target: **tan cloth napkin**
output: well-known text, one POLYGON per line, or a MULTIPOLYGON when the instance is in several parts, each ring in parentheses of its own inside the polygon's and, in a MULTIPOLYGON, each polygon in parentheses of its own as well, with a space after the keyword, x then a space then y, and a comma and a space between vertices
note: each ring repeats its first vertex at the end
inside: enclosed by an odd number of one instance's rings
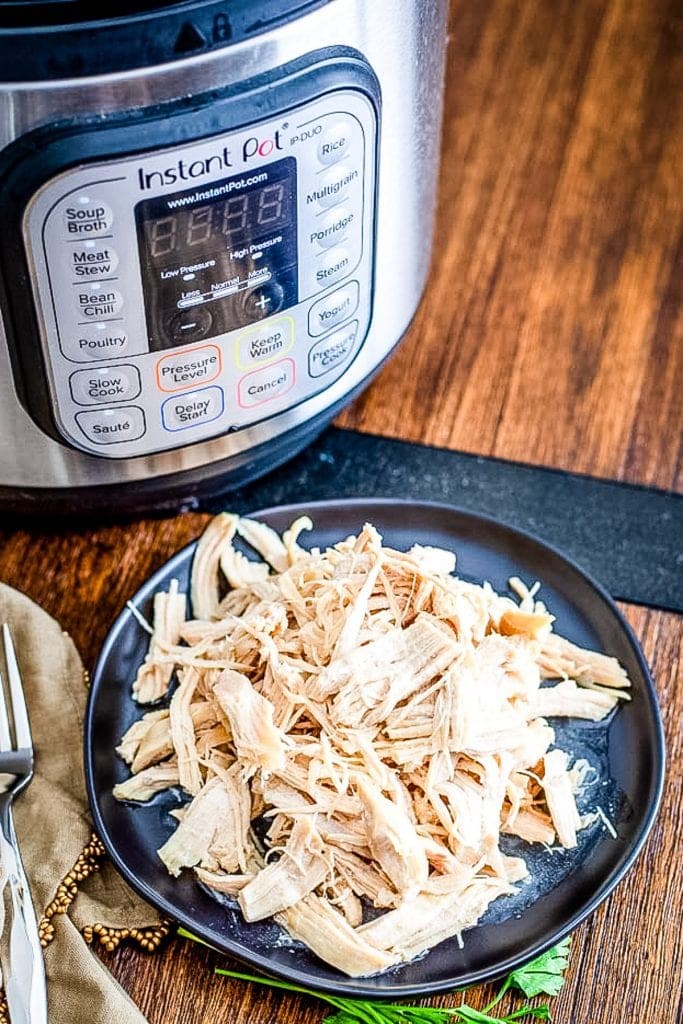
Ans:
POLYGON ((82 764, 82 730, 87 689, 83 666, 73 642, 45 612, 24 595, 0 583, 0 622, 10 623, 25 688, 36 756, 36 773, 31 784, 15 803, 15 822, 22 855, 39 920, 48 908, 49 921, 43 920, 43 935, 48 941, 45 951, 50 1024, 145 1024, 144 1017, 85 942, 80 931, 100 923, 111 928, 139 929, 152 928, 158 923, 155 912, 129 889, 106 860, 100 870, 81 881, 67 879, 67 891, 58 889, 90 842, 93 827, 88 816, 82 764), (67 913, 50 913, 50 904, 58 897, 74 896, 67 913))

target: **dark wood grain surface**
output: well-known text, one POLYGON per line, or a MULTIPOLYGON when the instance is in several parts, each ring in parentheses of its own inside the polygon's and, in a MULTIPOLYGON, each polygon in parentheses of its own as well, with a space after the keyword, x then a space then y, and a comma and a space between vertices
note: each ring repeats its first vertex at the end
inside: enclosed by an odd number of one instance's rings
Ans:
MULTIPOLYGON (((683 7, 673 0, 457 0, 451 15, 442 175, 434 262, 425 299, 402 348, 363 397, 339 419, 340 424, 381 434, 667 488, 681 486, 681 439, 683 435, 683 201, 683 7)), ((668 781, 660 817, 639 863, 611 898, 575 935, 568 983, 554 1010, 557 1024, 671 1024, 680 1018, 682 983, 683 860, 679 838, 683 831, 683 686, 683 617, 624 605, 654 672, 666 726, 669 760, 668 781)), ((73 530, 41 525, 1 532, 0 579, 23 590, 59 619, 91 666, 114 614, 151 571, 203 528, 203 515, 73 530)), ((153 957, 124 946, 104 960, 154 1024, 314 1023, 325 1014, 320 1004, 214 978, 210 969, 224 959, 175 939, 153 957)), ((479 989, 468 1000, 481 1007, 489 993, 479 989)))

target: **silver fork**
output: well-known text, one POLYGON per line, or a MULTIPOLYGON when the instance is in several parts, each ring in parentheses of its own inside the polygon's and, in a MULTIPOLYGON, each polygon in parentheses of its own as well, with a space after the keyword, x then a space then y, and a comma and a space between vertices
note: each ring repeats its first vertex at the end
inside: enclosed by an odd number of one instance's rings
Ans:
POLYGON ((7 673, 10 709, 14 727, 14 742, 12 738, 5 689, 0 676, 0 868, 3 882, 9 893, 9 900, 2 895, 7 911, 7 921, 2 943, 2 962, 5 991, 11 1024, 47 1024, 47 1007, 44 964, 36 917, 27 880, 21 860, 12 817, 12 801, 30 782, 34 769, 34 755, 27 711, 18 664, 8 624, 2 626, 2 637, 7 673))

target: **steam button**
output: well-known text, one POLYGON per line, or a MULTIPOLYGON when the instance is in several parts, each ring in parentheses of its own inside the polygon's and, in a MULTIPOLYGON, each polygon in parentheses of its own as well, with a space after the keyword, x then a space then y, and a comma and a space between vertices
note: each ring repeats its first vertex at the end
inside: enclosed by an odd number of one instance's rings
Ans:
POLYGON ((101 200, 86 193, 71 198, 63 213, 63 223, 68 238, 85 238, 104 234, 110 230, 114 221, 114 217, 111 207, 101 200))

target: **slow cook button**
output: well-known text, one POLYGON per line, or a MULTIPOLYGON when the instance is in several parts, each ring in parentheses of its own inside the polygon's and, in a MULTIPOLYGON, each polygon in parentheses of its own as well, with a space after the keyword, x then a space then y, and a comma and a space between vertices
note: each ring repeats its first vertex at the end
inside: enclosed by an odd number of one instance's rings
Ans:
POLYGON ((168 392, 183 389, 212 381, 220 374, 222 365, 220 349, 214 345, 207 345, 163 357, 159 360, 156 367, 157 384, 160 390, 168 392))
POLYGON ((355 344, 358 331, 358 320, 318 341, 311 349, 309 353, 309 375, 315 378, 331 371, 337 367, 348 358, 355 344))
POLYGON ((238 335, 235 342, 235 361, 238 368, 242 370, 269 363, 281 357, 292 349, 294 342, 294 323, 290 317, 281 317, 247 329, 238 335))
POLYGON ((76 304, 80 321, 86 323, 92 321, 110 319, 118 314, 123 306, 123 297, 119 291, 105 284, 98 283, 79 288, 76 293, 76 304))
POLYGON ((117 268, 119 262, 118 253, 105 241, 90 240, 73 247, 70 251, 70 258, 74 278, 81 280, 91 280, 111 276, 117 268))
POLYGON ((167 399, 161 406, 162 424, 167 431, 177 431, 204 425, 220 417, 224 409, 224 394, 222 388, 218 386, 213 386, 167 399))
POLYGON ((340 160, 346 153, 350 143, 354 125, 348 120, 343 118, 334 121, 326 127, 320 137, 317 148, 317 153, 319 161, 324 164, 333 164, 340 160))
POLYGON ((70 386, 72 397, 78 405, 91 405, 111 402, 128 401, 137 397, 141 390, 140 374, 135 366, 128 364, 118 366, 108 366, 76 371, 70 377, 70 386))
POLYGON ((359 297, 359 285, 357 281, 351 281, 334 292, 317 301, 311 308, 309 312, 309 335, 316 336, 336 326, 353 315, 358 305, 359 297))
POLYGON ((111 408, 78 412, 75 417, 79 427, 88 440, 100 445, 124 443, 136 440, 143 436, 146 428, 143 410, 136 406, 111 408))
POLYGON ((248 408, 273 400, 287 393, 295 384, 295 365, 293 360, 288 358, 267 367, 246 375, 238 383, 238 400, 241 407, 248 408))
POLYGON ((63 223, 68 237, 73 238, 100 235, 110 230, 114 221, 113 213, 108 204, 86 193, 71 197, 64 209, 63 216, 63 223))
POLYGON ((345 207, 334 207, 321 216, 311 226, 308 233, 310 244, 319 246, 327 250, 344 239, 358 221, 356 214, 351 210, 345 207))

